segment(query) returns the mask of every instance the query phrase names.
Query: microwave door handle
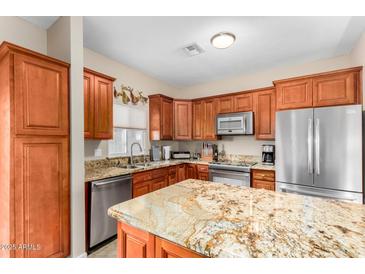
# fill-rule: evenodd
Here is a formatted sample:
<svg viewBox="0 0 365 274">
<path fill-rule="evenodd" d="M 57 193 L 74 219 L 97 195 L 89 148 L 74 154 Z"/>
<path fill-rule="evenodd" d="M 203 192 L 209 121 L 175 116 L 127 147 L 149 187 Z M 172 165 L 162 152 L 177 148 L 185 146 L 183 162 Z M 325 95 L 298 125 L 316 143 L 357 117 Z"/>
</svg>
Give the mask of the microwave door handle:
<svg viewBox="0 0 365 274">
<path fill-rule="evenodd" d="M 244 114 L 243 119 L 243 131 L 245 135 L 246 133 L 246 117 Z"/>
</svg>

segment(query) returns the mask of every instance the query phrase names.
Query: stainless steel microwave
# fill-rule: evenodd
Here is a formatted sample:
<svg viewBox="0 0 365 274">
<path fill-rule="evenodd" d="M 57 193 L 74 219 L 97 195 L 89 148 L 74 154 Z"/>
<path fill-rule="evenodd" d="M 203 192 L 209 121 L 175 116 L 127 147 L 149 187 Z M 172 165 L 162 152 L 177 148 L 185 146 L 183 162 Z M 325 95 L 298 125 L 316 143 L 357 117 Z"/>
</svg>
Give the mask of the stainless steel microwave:
<svg viewBox="0 0 365 274">
<path fill-rule="evenodd" d="M 218 114 L 216 118 L 216 130 L 217 135 L 253 135 L 253 112 L 238 112 L 236 113 Z"/>
</svg>

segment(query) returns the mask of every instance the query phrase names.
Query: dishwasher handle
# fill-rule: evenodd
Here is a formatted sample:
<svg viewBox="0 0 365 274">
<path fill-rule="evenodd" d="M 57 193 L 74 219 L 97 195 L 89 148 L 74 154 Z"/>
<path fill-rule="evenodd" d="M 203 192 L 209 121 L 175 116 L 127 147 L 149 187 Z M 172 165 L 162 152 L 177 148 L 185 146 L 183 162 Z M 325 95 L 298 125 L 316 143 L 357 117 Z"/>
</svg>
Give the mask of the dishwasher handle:
<svg viewBox="0 0 365 274">
<path fill-rule="evenodd" d="M 103 180 L 97 181 L 92 182 L 92 187 L 95 188 L 104 186 L 109 185 L 115 183 L 126 182 L 126 183 L 130 182 L 131 178 L 131 176 L 122 176 L 124 177 L 120 177 Z"/>
</svg>

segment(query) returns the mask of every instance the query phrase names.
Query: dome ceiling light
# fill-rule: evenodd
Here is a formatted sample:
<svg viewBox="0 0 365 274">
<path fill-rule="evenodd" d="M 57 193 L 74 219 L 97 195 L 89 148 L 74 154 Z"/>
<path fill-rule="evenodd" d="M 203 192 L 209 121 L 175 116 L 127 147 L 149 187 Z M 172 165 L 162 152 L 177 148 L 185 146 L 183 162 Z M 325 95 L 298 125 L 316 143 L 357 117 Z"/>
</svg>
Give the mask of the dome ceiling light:
<svg viewBox="0 0 365 274">
<path fill-rule="evenodd" d="M 220 49 L 224 49 L 230 47 L 234 42 L 236 38 L 234 34 L 227 32 L 220 32 L 212 37 L 211 40 L 211 44 L 216 48 Z"/>
</svg>

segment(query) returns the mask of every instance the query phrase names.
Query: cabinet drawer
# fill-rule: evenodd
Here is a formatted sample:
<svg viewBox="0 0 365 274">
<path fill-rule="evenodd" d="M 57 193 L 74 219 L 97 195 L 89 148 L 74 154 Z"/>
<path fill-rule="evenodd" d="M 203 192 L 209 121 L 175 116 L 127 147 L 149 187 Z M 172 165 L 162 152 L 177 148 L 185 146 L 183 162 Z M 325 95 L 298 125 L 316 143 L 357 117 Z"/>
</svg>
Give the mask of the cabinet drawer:
<svg viewBox="0 0 365 274">
<path fill-rule="evenodd" d="M 150 182 L 146 181 L 148 182 L 139 182 L 137 183 L 133 182 L 133 198 L 137 198 L 135 197 L 141 196 L 150 192 L 151 191 L 151 187 Z"/>
<path fill-rule="evenodd" d="M 253 186 L 254 188 L 270 190 L 275 191 L 275 182 L 264 181 L 258 180 L 254 180 L 253 182 Z"/>
<path fill-rule="evenodd" d="M 274 171 L 258 170 L 253 170 L 253 179 L 256 180 L 261 180 L 273 182 L 275 181 L 275 173 Z"/>
<path fill-rule="evenodd" d="M 147 181 L 152 179 L 152 175 L 150 171 L 144 171 L 146 172 L 142 172 L 134 174 L 133 175 L 133 184 L 135 183 Z"/>
<path fill-rule="evenodd" d="M 200 172 L 208 172 L 208 165 L 197 165 L 197 171 Z"/>
<path fill-rule="evenodd" d="M 160 168 L 158 169 L 152 170 L 151 173 L 151 178 L 153 179 L 166 176 L 167 174 L 168 176 L 168 168 Z"/>
<path fill-rule="evenodd" d="M 167 178 L 165 177 L 159 177 L 161 178 L 157 178 L 150 181 L 151 188 L 150 191 L 155 191 L 162 188 L 166 187 L 168 185 L 167 180 Z"/>
</svg>

